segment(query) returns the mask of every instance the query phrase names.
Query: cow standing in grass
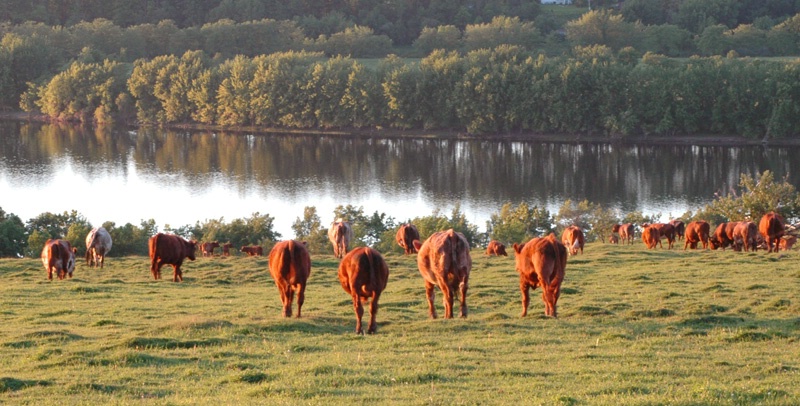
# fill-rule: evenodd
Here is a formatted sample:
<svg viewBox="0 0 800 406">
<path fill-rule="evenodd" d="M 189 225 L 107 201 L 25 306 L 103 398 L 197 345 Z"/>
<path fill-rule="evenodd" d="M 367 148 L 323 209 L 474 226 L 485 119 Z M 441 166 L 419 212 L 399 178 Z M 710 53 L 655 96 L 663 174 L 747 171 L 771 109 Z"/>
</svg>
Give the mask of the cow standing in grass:
<svg viewBox="0 0 800 406">
<path fill-rule="evenodd" d="M 280 293 L 284 317 L 292 317 L 292 304 L 295 292 L 297 295 L 297 317 L 301 318 L 301 309 L 304 302 L 304 294 L 307 281 L 310 275 L 311 267 L 311 259 L 305 243 L 292 240 L 278 242 L 269 253 L 269 271 Z"/>
<path fill-rule="evenodd" d="M 380 296 L 387 284 L 389 272 L 387 264 L 379 252 L 369 247 L 359 247 L 346 254 L 340 263 L 338 271 L 338 278 L 343 289 L 351 296 L 357 320 L 355 329 L 357 334 L 363 334 L 362 318 L 364 312 L 363 302 L 370 301 L 370 320 L 367 331 L 368 334 L 373 334 L 377 331 L 376 317 L 378 310 L 378 303 Z"/>
<path fill-rule="evenodd" d="M 54 272 L 58 279 L 62 280 L 67 277 L 72 278 L 75 265 L 75 256 L 78 250 L 73 248 L 68 241 L 59 239 L 48 239 L 45 243 L 41 255 L 42 262 L 47 272 L 48 280 L 52 280 Z"/>
<path fill-rule="evenodd" d="M 526 317 L 530 299 L 529 292 L 531 288 L 541 287 L 546 316 L 557 317 L 557 301 L 560 295 L 560 287 L 564 278 L 567 259 L 567 248 L 551 233 L 547 238 L 535 238 L 523 245 L 514 244 L 516 269 L 520 276 L 520 287 L 522 295 L 522 317 Z"/>
<path fill-rule="evenodd" d="M 467 317 L 467 307 L 466 298 L 468 287 L 468 282 L 472 264 L 469 244 L 464 235 L 451 229 L 447 230 L 436 232 L 423 243 L 417 241 L 413 242 L 419 253 L 417 259 L 419 269 L 425 283 L 426 295 L 429 306 L 429 316 L 435 319 L 437 315 L 434 307 L 435 287 L 438 285 L 444 295 L 445 318 L 452 318 L 454 301 L 457 292 L 459 292 L 461 304 L 460 309 L 461 317 Z"/>
<path fill-rule="evenodd" d="M 87 236 L 85 240 L 86 248 L 86 259 L 87 265 L 95 267 L 99 266 L 101 270 L 104 266 L 104 258 L 110 250 L 112 246 L 112 240 L 111 236 L 105 228 L 100 227 L 98 228 L 93 228 Z"/>
<path fill-rule="evenodd" d="M 172 265 L 174 270 L 173 275 L 173 282 L 183 281 L 181 266 L 185 259 L 195 260 L 196 243 L 194 240 L 188 241 L 177 235 L 158 233 L 150 238 L 148 243 L 151 265 L 150 270 L 155 280 L 161 279 L 161 267 L 164 265 Z"/>
</svg>

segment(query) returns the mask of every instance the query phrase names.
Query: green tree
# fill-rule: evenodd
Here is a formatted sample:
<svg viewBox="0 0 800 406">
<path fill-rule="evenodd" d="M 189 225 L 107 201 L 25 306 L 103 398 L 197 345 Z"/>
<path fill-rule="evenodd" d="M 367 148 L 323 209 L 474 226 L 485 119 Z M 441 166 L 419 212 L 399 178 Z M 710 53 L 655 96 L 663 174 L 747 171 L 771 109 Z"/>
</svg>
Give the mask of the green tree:
<svg viewBox="0 0 800 406">
<path fill-rule="evenodd" d="M 316 208 L 312 206 L 305 206 L 304 211 L 303 218 L 297 218 L 291 227 L 295 235 L 294 240 L 307 241 L 307 246 L 311 253 L 318 254 L 325 253 L 329 253 L 330 247 L 327 235 L 328 228 L 323 226 L 320 218 L 317 214 Z"/>
<path fill-rule="evenodd" d="M 23 256 L 26 251 L 27 245 L 27 237 L 25 227 L 21 219 L 15 214 L 6 212 L 0 207 L 0 257 L 13 257 L 17 258 Z"/>
<path fill-rule="evenodd" d="M 462 48 L 462 33 L 458 28 L 452 25 L 442 25 L 435 27 L 427 27 L 423 28 L 418 38 L 413 42 L 413 46 L 421 55 L 427 55 L 435 50 L 439 49 L 447 51 L 454 51 Z"/>
<path fill-rule="evenodd" d="M 602 9 L 600 10 L 593 10 L 584 14 L 577 20 L 571 21 L 567 23 L 566 30 L 567 38 L 573 46 L 604 45 L 616 50 L 618 50 L 626 46 L 633 46 L 637 37 L 634 25 L 625 21 L 621 15 L 613 13 L 611 10 Z"/>
<path fill-rule="evenodd" d="M 799 214 L 800 196 L 795 187 L 785 179 L 781 182 L 776 182 L 773 173 L 768 170 L 753 176 L 746 174 L 741 174 L 739 185 L 739 190 L 732 194 L 717 197 L 714 201 L 705 207 L 705 212 L 710 214 L 723 216 L 728 221 L 741 221 L 749 219 L 757 223 L 762 216 L 771 211 L 775 211 L 788 220 L 796 218 Z"/>
<path fill-rule="evenodd" d="M 491 214 L 490 219 L 486 224 L 487 232 L 490 239 L 497 240 L 507 245 L 509 245 L 515 242 L 523 243 L 535 237 L 545 236 L 553 231 L 553 220 L 548 210 L 522 203 L 514 208 L 510 202 L 504 204 L 501 208 L 499 212 Z"/>
<path fill-rule="evenodd" d="M 543 41 L 539 31 L 532 22 L 523 22 L 517 17 L 498 16 L 493 18 L 491 22 L 486 24 L 472 24 L 465 27 L 463 38 L 464 47 L 468 50 L 489 49 L 502 45 L 513 45 L 530 51 L 536 49 Z"/>
</svg>

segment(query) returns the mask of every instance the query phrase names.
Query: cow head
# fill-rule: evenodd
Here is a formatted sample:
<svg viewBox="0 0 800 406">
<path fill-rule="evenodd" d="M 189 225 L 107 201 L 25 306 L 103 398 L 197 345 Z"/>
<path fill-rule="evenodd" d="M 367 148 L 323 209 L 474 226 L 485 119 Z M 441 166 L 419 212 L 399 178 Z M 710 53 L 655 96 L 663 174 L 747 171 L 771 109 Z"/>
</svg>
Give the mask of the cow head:
<svg viewBox="0 0 800 406">
<path fill-rule="evenodd" d="M 197 241 L 193 240 L 188 240 L 190 241 L 186 241 L 187 247 L 187 252 L 188 250 L 187 256 L 190 260 L 194 261 L 196 258 L 195 254 L 197 249 Z"/>
</svg>

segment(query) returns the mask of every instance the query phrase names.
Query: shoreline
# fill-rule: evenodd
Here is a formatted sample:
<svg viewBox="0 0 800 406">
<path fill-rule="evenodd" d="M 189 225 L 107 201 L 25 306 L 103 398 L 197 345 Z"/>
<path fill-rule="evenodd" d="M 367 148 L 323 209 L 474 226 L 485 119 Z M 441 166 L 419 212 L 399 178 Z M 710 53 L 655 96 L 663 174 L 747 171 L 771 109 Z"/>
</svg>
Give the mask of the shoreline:
<svg viewBox="0 0 800 406">
<path fill-rule="evenodd" d="M 334 137 L 431 139 L 444 139 L 485 141 L 540 142 L 574 144 L 605 144 L 646 146 L 651 145 L 683 145 L 736 147 L 741 146 L 763 146 L 767 147 L 800 146 L 800 138 L 774 139 L 755 139 L 731 135 L 682 135 L 665 137 L 651 136 L 612 137 L 582 134 L 551 134 L 532 132 L 481 134 L 473 134 L 452 130 L 434 130 L 379 128 L 362 128 L 334 129 L 312 128 L 307 129 L 263 127 L 250 126 L 234 127 L 188 123 L 180 124 L 150 125 L 118 124 L 132 129 L 155 128 L 201 132 L 237 133 L 251 135 L 313 135 Z M 95 125 L 53 119 L 43 114 L 5 111 L 0 113 L 0 120 L 45 123 L 55 123 L 78 126 Z"/>
</svg>

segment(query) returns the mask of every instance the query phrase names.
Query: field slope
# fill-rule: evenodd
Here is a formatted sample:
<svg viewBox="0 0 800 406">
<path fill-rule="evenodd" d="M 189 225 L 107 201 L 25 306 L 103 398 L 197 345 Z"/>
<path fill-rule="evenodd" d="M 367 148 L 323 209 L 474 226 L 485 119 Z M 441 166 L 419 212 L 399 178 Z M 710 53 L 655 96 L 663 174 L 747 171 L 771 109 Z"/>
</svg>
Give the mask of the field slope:
<svg viewBox="0 0 800 406">
<path fill-rule="evenodd" d="M 513 258 L 490 258 L 474 250 L 467 319 L 428 320 L 422 281 L 413 256 L 387 256 L 391 276 L 378 313 L 378 335 L 355 336 L 352 304 L 335 277 L 338 261 L 332 256 L 315 256 L 302 319 L 282 319 L 278 292 L 268 274 L 266 258 L 200 258 L 184 265 L 184 283 L 172 283 L 170 268 L 164 268 L 166 280 L 152 281 L 145 257 L 108 258 L 104 270 L 90 269 L 79 263 L 72 280 L 47 282 L 40 260 L 0 259 L 0 403 L 49 404 L 336 404 L 371 403 L 412 405 L 493 404 L 602 405 L 665 404 L 693 405 L 800 404 L 800 270 L 796 253 L 769 254 L 722 251 L 645 250 L 641 241 L 632 246 L 588 243 L 584 255 L 569 258 L 557 319 L 545 318 L 538 290 L 533 294 L 528 318 L 520 318 L 520 296 Z M 437 291 L 436 305 L 441 315 L 441 293 Z"/>
</svg>

